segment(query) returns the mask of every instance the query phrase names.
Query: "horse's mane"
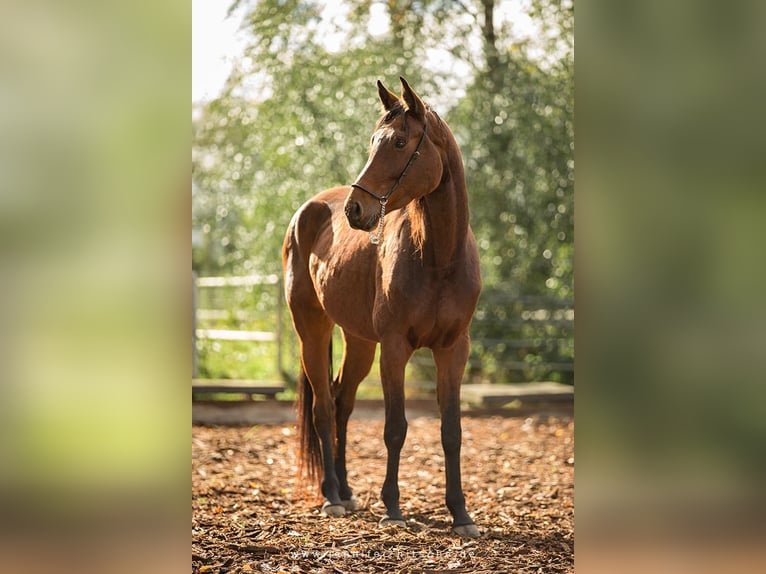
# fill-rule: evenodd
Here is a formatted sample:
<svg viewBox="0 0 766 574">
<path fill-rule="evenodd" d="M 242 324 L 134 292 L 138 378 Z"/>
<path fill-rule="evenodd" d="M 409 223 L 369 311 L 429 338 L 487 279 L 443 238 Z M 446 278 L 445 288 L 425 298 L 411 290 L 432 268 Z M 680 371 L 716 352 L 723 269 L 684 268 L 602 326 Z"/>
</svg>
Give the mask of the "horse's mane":
<svg viewBox="0 0 766 574">
<path fill-rule="evenodd" d="M 426 228 L 427 222 L 425 204 L 425 200 L 421 197 L 409 203 L 407 209 L 408 218 L 410 226 L 410 232 L 411 240 L 415 248 L 415 252 L 422 258 L 424 245 L 426 236 Z"/>
</svg>

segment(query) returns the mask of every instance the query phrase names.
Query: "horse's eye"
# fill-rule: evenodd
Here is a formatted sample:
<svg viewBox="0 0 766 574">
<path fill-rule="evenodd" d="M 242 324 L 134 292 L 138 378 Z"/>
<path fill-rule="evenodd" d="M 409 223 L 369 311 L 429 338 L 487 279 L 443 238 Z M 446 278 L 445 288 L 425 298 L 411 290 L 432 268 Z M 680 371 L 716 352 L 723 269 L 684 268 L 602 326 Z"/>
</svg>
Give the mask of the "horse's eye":
<svg viewBox="0 0 766 574">
<path fill-rule="evenodd" d="M 407 142 L 405 138 L 401 137 L 397 137 L 395 141 L 395 147 L 399 149 L 403 148 L 405 147 Z"/>
</svg>

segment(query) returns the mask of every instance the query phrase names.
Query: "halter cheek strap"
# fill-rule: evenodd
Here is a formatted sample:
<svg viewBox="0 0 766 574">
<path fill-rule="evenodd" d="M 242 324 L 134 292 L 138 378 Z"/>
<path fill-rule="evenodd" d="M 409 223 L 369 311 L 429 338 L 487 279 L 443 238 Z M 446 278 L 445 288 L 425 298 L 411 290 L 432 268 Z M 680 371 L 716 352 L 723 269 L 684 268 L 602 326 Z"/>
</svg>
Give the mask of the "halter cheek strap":
<svg viewBox="0 0 766 574">
<path fill-rule="evenodd" d="M 378 228 L 375 233 L 370 233 L 370 242 L 375 245 L 379 244 L 382 238 L 387 201 L 394 192 L 400 185 L 409 170 L 420 154 L 420 150 L 426 135 L 428 125 L 425 122 L 422 134 L 416 148 L 396 181 L 388 191 L 387 193 L 381 196 L 363 186 L 357 182 L 351 184 L 351 188 L 357 188 L 367 193 L 377 199 L 381 206 Z"/>
</svg>

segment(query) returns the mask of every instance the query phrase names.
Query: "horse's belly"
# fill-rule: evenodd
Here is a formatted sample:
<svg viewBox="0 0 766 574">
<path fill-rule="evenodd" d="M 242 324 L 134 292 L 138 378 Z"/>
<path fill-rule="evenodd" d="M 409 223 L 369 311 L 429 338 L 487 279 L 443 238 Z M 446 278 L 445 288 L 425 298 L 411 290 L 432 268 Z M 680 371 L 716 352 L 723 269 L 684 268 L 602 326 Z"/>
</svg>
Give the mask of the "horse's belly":
<svg viewBox="0 0 766 574">
<path fill-rule="evenodd" d="M 372 315 L 374 299 L 374 268 L 367 269 L 363 264 L 354 266 L 333 264 L 333 261 L 323 261 L 316 257 L 312 257 L 311 272 L 318 298 L 329 318 L 347 332 L 358 337 L 374 341 L 378 338 L 373 326 Z"/>
</svg>

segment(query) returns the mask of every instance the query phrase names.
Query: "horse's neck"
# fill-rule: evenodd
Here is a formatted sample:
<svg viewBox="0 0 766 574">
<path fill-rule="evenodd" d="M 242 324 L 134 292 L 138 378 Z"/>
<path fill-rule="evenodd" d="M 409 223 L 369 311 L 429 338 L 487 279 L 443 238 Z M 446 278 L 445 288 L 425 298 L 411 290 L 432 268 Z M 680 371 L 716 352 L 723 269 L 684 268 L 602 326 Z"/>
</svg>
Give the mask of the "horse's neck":
<svg viewBox="0 0 766 574">
<path fill-rule="evenodd" d="M 433 192 L 423 197 L 424 221 L 423 257 L 432 260 L 434 265 L 440 269 L 447 269 L 458 262 L 456 256 L 464 245 L 468 229 L 469 221 L 468 204 L 462 165 L 456 166 L 453 161 L 449 167 L 450 175 Z"/>
</svg>

